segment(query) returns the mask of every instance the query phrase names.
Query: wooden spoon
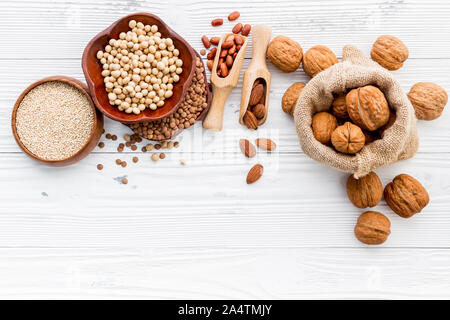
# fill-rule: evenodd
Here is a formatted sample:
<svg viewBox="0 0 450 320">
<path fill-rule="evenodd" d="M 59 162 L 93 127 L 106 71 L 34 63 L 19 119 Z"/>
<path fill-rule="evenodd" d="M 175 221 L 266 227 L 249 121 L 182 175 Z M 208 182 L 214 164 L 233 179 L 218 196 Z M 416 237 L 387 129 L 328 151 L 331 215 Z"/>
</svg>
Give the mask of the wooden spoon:
<svg viewBox="0 0 450 320">
<path fill-rule="evenodd" d="M 247 109 L 253 85 L 257 79 L 262 79 L 265 84 L 265 113 L 263 118 L 258 120 L 258 125 L 262 125 L 266 121 L 268 112 L 271 76 L 266 63 L 266 51 L 271 38 L 272 31 L 270 27 L 262 25 L 256 25 L 252 27 L 253 50 L 251 63 L 247 70 L 245 71 L 243 81 L 239 122 L 244 125 L 243 117 Z"/>
<path fill-rule="evenodd" d="M 242 36 L 245 40 L 235 59 L 229 74 L 224 78 L 218 76 L 217 71 L 218 63 L 221 51 L 222 44 L 228 36 L 233 35 L 233 33 L 223 34 L 218 46 L 218 50 L 214 61 L 211 73 L 212 92 L 213 96 L 209 112 L 203 122 L 203 127 L 207 129 L 222 130 L 224 109 L 227 98 L 231 92 L 236 86 L 238 82 L 249 38 Z"/>
</svg>

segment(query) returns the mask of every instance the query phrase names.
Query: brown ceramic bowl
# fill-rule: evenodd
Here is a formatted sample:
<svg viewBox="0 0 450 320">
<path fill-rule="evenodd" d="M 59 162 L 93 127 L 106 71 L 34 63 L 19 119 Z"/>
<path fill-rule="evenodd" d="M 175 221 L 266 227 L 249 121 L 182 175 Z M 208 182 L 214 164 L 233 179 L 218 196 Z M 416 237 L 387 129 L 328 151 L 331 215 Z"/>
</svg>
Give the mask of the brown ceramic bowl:
<svg viewBox="0 0 450 320">
<path fill-rule="evenodd" d="M 91 40 L 84 51 L 82 61 L 82 66 L 86 81 L 93 100 L 98 109 L 106 116 L 114 120 L 124 123 L 131 123 L 152 121 L 163 118 L 174 112 L 182 101 L 186 92 L 190 85 L 195 69 L 195 53 L 191 46 L 180 36 L 171 29 L 158 17 L 152 14 L 142 12 L 129 15 L 118 20 Z M 182 67 L 183 71 L 180 75 L 180 81 L 174 85 L 172 97 L 165 100 L 164 106 L 155 110 L 146 109 L 138 115 L 134 114 L 129 114 L 119 110 L 116 106 L 110 105 L 106 90 L 104 86 L 104 80 L 101 74 L 102 66 L 96 56 L 97 52 L 104 49 L 111 38 L 118 39 L 120 32 L 126 32 L 130 30 L 128 25 L 130 20 L 135 20 L 144 24 L 157 25 L 159 30 L 163 37 L 170 37 L 173 41 L 175 46 L 180 52 L 179 58 L 184 62 Z"/>
<path fill-rule="evenodd" d="M 51 166 L 66 166 L 78 162 L 89 154 L 97 144 L 102 134 L 103 126 L 103 116 L 95 107 L 87 88 L 85 84 L 73 78 L 64 76 L 52 76 L 40 80 L 32 84 L 24 90 L 15 103 L 12 114 L 12 130 L 16 141 L 22 150 L 28 155 L 34 159 Z M 16 126 L 16 118 L 17 110 L 24 97 L 31 90 L 39 85 L 51 81 L 59 81 L 64 82 L 74 87 L 84 94 L 88 99 L 94 112 L 94 126 L 89 139 L 87 142 L 77 153 L 66 159 L 58 160 L 46 160 L 39 157 L 30 152 L 22 143 L 17 133 Z"/>
</svg>

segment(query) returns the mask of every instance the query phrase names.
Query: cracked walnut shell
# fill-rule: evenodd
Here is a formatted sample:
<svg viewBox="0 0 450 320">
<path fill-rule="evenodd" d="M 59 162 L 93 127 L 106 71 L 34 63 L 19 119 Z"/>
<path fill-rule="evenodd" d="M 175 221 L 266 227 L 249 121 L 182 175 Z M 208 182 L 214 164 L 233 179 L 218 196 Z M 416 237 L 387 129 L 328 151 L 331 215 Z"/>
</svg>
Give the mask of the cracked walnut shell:
<svg viewBox="0 0 450 320">
<path fill-rule="evenodd" d="M 389 107 L 384 95 L 377 87 L 370 85 L 351 90 L 346 97 L 346 103 L 349 116 L 354 123 L 363 129 L 373 131 L 381 127 L 387 123 L 389 119 Z"/>
<path fill-rule="evenodd" d="M 414 178 L 406 174 L 400 174 L 393 179 L 384 189 L 384 197 L 386 202 L 391 209 L 400 216 L 404 218 L 408 218 L 421 211 L 429 202 L 429 197 L 428 193 L 421 183 Z"/>
<path fill-rule="evenodd" d="M 443 88 L 438 85 L 431 82 L 419 82 L 414 85 L 410 90 L 408 97 L 414 107 L 417 118 L 421 120 L 433 120 L 440 117 L 446 104 L 448 100 L 448 96 L 446 92 Z"/>
<path fill-rule="evenodd" d="M 377 205 L 380 201 L 382 197 L 383 193 L 383 187 L 380 179 L 376 173 L 372 172 L 365 176 L 358 179 L 354 178 L 354 176 L 350 175 L 347 181 L 347 194 L 349 199 L 356 207 L 361 208 L 373 207 Z"/>
<path fill-rule="evenodd" d="M 284 94 L 282 98 L 282 108 L 284 112 L 292 116 L 294 111 L 297 100 L 306 84 L 302 82 L 296 82 L 289 87 Z"/>
<path fill-rule="evenodd" d="M 267 56 L 270 61 L 279 69 L 283 71 L 288 73 L 293 72 L 298 69 L 302 60 L 303 56 L 303 51 L 299 43 L 285 36 L 276 36 L 270 43 L 267 50 Z"/>
<path fill-rule="evenodd" d="M 390 234 L 390 222 L 388 218 L 382 214 L 378 212 L 374 211 L 367 211 L 359 216 L 354 230 L 355 235 L 358 240 L 366 244 L 372 245 L 376 245 L 384 243 L 387 239 Z"/>
<path fill-rule="evenodd" d="M 319 112 L 313 116 L 312 121 L 312 128 L 314 136 L 317 140 L 323 144 L 329 144 L 331 140 L 331 136 L 333 132 L 337 127 L 338 125 L 337 121 L 335 117 L 329 113 L 325 112 Z"/>
<path fill-rule="evenodd" d="M 389 70 L 396 70 L 403 66 L 404 61 L 406 61 L 409 55 L 408 49 L 404 43 L 399 39 L 393 36 L 387 35 L 381 35 L 375 42 L 372 47 L 371 51 L 371 55 L 372 59 L 385 68 Z"/>
<path fill-rule="evenodd" d="M 332 134 L 331 139 L 333 145 L 337 151 L 347 154 L 354 154 L 360 151 L 365 144 L 365 137 L 361 129 L 357 126 L 349 122 L 344 123 L 346 124 L 340 126 L 336 128 Z"/>
<path fill-rule="evenodd" d="M 317 74 L 326 69 L 339 62 L 334 53 L 327 47 L 322 45 L 318 45 L 309 49 L 305 54 L 303 58 L 303 68 L 305 72 L 311 77 L 313 77 Z"/>
</svg>

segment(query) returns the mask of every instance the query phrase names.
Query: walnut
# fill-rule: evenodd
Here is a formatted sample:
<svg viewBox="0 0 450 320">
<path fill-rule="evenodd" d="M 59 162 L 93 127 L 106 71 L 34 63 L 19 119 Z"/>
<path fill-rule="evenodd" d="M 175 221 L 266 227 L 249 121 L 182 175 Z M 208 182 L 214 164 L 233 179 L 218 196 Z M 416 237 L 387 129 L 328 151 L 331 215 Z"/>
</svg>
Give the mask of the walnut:
<svg viewBox="0 0 450 320">
<path fill-rule="evenodd" d="M 283 111 L 292 116 L 295 108 L 295 106 L 299 96 L 306 84 L 302 82 L 296 82 L 289 87 L 284 94 L 282 98 L 282 107 Z"/>
<path fill-rule="evenodd" d="M 389 111 L 389 117 L 388 121 L 385 125 L 381 127 L 376 131 L 379 136 L 382 137 L 385 131 L 388 129 L 395 123 L 396 119 L 396 113 L 391 108 Z"/>
<path fill-rule="evenodd" d="M 377 205 L 380 201 L 382 197 L 383 193 L 383 187 L 381 181 L 376 173 L 372 172 L 365 176 L 358 179 L 355 179 L 353 175 L 350 175 L 347 181 L 347 195 L 350 200 L 356 207 L 361 208 L 373 207 Z"/>
<path fill-rule="evenodd" d="M 423 120 L 433 120 L 440 117 L 446 104 L 448 100 L 448 96 L 446 92 L 443 88 L 436 84 L 429 82 L 419 82 L 414 85 L 410 90 L 408 97 L 414 107 L 417 118 Z"/>
<path fill-rule="evenodd" d="M 270 43 L 267 50 L 267 56 L 270 61 L 278 68 L 284 72 L 293 72 L 298 69 L 302 60 L 303 56 L 303 51 L 299 43 L 285 36 L 276 36 Z"/>
<path fill-rule="evenodd" d="M 342 119 L 346 119 L 349 117 L 348 115 L 346 102 L 345 97 L 346 99 L 346 94 L 341 94 L 336 97 L 332 103 L 332 113 L 338 118 Z"/>
<path fill-rule="evenodd" d="M 383 35 L 378 38 L 373 45 L 371 51 L 371 55 L 372 59 L 388 70 L 396 70 L 403 66 L 403 62 L 407 60 L 409 53 L 408 49 L 403 42 L 399 39 L 393 36 L 387 35 Z"/>
<path fill-rule="evenodd" d="M 312 119 L 312 128 L 314 136 L 318 141 L 324 144 L 329 144 L 331 140 L 331 135 L 338 125 L 337 121 L 335 117 L 329 113 L 325 112 L 321 112 L 314 115 Z"/>
<path fill-rule="evenodd" d="M 388 218 L 384 215 L 378 212 L 372 211 L 367 211 L 359 216 L 354 230 L 355 235 L 358 240 L 366 244 L 372 245 L 376 245 L 384 243 L 387 239 L 390 234 L 390 222 Z"/>
<path fill-rule="evenodd" d="M 317 74 L 326 69 L 339 62 L 334 53 L 327 47 L 322 45 L 318 45 L 309 49 L 305 54 L 303 58 L 303 68 L 305 72 L 311 77 L 313 77 Z"/>
<path fill-rule="evenodd" d="M 381 127 L 387 123 L 389 118 L 389 107 L 384 95 L 378 88 L 371 85 L 351 90 L 346 97 L 347 108 L 349 116 L 354 123 L 363 129 L 373 131 Z"/>
<path fill-rule="evenodd" d="M 425 188 L 414 178 L 406 174 L 400 174 L 393 179 L 384 189 L 384 197 L 386 202 L 393 211 L 403 218 L 408 218 L 421 211 L 429 202 L 429 196 Z"/>
<path fill-rule="evenodd" d="M 365 143 L 365 137 L 361 129 L 357 126 L 347 121 L 344 125 L 337 127 L 332 134 L 331 139 L 333 145 L 337 151 L 348 154 L 355 154 L 361 150 Z"/>
</svg>

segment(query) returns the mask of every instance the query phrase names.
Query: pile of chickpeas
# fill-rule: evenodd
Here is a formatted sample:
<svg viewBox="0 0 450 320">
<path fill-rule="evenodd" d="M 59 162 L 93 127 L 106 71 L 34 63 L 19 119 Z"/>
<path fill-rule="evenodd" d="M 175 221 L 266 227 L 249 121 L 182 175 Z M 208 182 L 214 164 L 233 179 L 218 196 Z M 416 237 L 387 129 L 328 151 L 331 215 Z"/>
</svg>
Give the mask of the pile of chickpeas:
<svg viewBox="0 0 450 320">
<path fill-rule="evenodd" d="M 179 81 L 182 70 L 183 61 L 179 58 L 179 50 L 175 48 L 172 38 L 162 38 L 157 25 L 148 25 L 132 20 L 128 23 L 131 31 L 119 33 L 119 39 L 111 39 L 103 51 L 98 51 L 97 56 L 103 67 L 102 74 L 110 104 L 117 106 L 119 110 L 128 113 L 138 114 L 147 108 L 154 110 L 164 105 L 164 101 L 173 95 L 173 84 Z"/>
</svg>

